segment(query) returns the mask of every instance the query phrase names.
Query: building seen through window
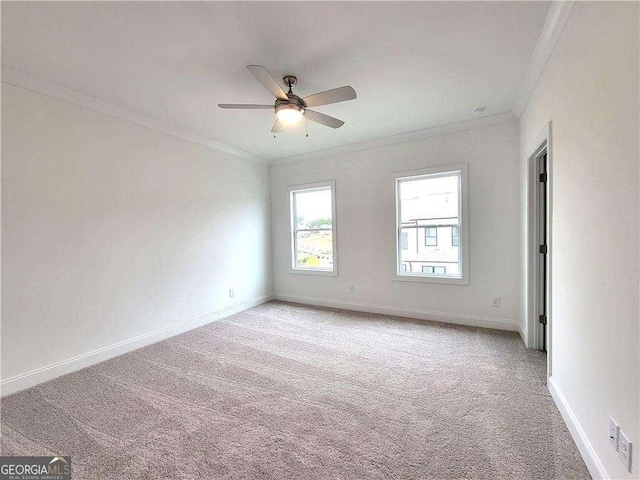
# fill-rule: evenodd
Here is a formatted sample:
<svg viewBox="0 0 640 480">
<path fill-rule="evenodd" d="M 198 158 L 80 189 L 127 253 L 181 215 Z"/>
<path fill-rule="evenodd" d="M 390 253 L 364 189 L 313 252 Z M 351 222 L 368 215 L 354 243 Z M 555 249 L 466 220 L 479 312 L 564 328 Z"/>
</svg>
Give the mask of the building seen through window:
<svg viewBox="0 0 640 480">
<path fill-rule="evenodd" d="M 398 273 L 421 276 L 461 277 L 460 264 L 460 179 L 461 172 L 453 171 L 398 179 L 397 186 L 399 220 L 398 229 L 400 247 L 398 253 Z"/>
</svg>

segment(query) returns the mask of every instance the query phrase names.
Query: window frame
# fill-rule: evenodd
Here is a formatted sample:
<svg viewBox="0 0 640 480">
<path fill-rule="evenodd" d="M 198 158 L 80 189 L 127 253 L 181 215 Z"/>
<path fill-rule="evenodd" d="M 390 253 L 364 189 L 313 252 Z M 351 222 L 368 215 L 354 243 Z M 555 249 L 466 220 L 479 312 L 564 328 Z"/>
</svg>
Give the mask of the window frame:
<svg viewBox="0 0 640 480">
<path fill-rule="evenodd" d="M 460 242 L 459 228 L 456 226 L 452 226 L 451 229 L 451 246 L 458 246 L 459 248 Z M 457 239 L 457 245 L 455 242 L 454 244 L 454 239 Z M 454 228 L 456 232 L 455 236 L 454 234 Z"/>
<path fill-rule="evenodd" d="M 323 276 L 338 276 L 337 231 L 336 200 L 336 184 L 335 180 L 327 181 L 297 185 L 292 185 L 287 187 L 287 192 L 289 204 L 289 239 L 290 243 L 289 248 L 289 273 L 294 274 L 314 275 Z M 333 261 L 333 265 L 331 270 L 322 268 L 301 268 L 296 265 L 296 255 L 297 237 L 296 220 L 297 216 L 296 209 L 296 203 L 294 199 L 296 193 L 322 190 L 329 189 L 331 193 L 332 233 Z M 327 229 L 313 229 L 316 230 L 329 230 Z"/>
<path fill-rule="evenodd" d="M 393 280 L 395 281 L 460 285 L 469 285 L 470 270 L 469 265 L 468 188 L 468 163 L 462 163 L 427 168 L 416 170 L 397 172 L 391 173 L 392 183 L 392 196 L 395 207 L 395 214 L 393 230 L 395 251 L 393 265 Z M 405 273 L 400 271 L 401 257 L 402 251 L 400 247 L 401 219 L 401 202 L 398 194 L 400 182 L 416 177 L 423 177 L 443 175 L 460 171 L 459 204 L 459 220 L 457 225 L 459 237 L 459 262 L 460 276 L 435 276 L 438 274 L 431 274 L 427 275 L 420 272 Z"/>
</svg>

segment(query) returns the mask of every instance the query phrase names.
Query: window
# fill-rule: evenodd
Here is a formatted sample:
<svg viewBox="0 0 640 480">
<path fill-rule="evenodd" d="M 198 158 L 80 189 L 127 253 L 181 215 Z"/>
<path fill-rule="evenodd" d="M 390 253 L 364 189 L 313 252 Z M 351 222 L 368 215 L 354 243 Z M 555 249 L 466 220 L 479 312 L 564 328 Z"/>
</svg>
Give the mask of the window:
<svg viewBox="0 0 640 480">
<path fill-rule="evenodd" d="M 437 227 L 428 227 L 426 228 L 425 229 L 425 246 L 437 246 Z"/>
<path fill-rule="evenodd" d="M 324 275 L 337 275 L 336 262 L 335 201 L 335 182 L 324 182 L 316 184 L 293 187 L 289 188 L 291 220 L 291 267 L 293 273 L 308 273 Z"/>
<path fill-rule="evenodd" d="M 452 227 L 451 226 L 452 241 L 451 245 L 454 246 L 459 246 L 459 232 L 458 227 L 454 227 L 456 226 Z"/>
<path fill-rule="evenodd" d="M 468 253 L 466 249 L 466 186 L 467 164 L 434 168 L 413 172 L 406 172 L 394 175 L 396 199 L 396 236 L 397 248 L 396 279 L 408 281 L 422 281 L 440 283 L 468 284 Z M 424 245 L 420 244 L 416 247 L 408 248 L 408 238 L 420 238 L 424 231 Z M 446 238 L 451 231 L 451 242 Z M 407 268 L 403 265 L 410 265 L 414 268 Z M 439 234 L 444 236 L 438 241 Z"/>
</svg>

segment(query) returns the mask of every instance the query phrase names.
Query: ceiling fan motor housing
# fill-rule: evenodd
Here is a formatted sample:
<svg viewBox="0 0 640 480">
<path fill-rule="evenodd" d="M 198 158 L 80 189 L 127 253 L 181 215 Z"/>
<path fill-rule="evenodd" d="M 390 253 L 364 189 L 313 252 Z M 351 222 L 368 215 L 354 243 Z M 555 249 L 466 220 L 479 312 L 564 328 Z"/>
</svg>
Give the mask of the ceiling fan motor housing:
<svg viewBox="0 0 640 480">
<path fill-rule="evenodd" d="M 300 97 L 292 93 L 288 93 L 287 96 L 289 97 L 288 100 L 276 99 L 275 106 L 275 113 L 278 114 L 279 110 L 286 109 L 294 109 L 299 111 L 304 115 L 305 107 L 304 103 Z"/>
</svg>

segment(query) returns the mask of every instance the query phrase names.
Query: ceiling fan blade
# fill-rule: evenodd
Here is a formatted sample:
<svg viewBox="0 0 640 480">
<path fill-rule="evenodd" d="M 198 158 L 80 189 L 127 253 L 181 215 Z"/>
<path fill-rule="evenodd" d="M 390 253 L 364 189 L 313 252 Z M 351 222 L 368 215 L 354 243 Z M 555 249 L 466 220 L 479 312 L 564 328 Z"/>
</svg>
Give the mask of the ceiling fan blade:
<svg viewBox="0 0 640 480">
<path fill-rule="evenodd" d="M 350 100 L 357 98 L 355 90 L 350 86 L 344 86 L 338 88 L 322 92 L 303 98 L 305 105 L 309 107 L 313 107 L 335 103 Z"/>
<path fill-rule="evenodd" d="M 284 122 L 277 118 L 276 119 L 271 130 L 271 133 L 279 133 L 285 130 L 286 130 L 288 125 Z"/>
<path fill-rule="evenodd" d="M 327 115 L 311 110 L 305 109 L 305 117 L 309 120 L 335 129 L 341 127 L 345 122 L 336 118 Z"/>
<path fill-rule="evenodd" d="M 246 104 L 218 104 L 219 107 L 225 109 L 274 109 L 274 105 L 266 105 Z"/>
<path fill-rule="evenodd" d="M 254 76 L 268 90 L 277 98 L 284 100 L 289 100 L 286 94 L 271 74 L 265 67 L 257 65 L 247 65 L 246 67 Z"/>
</svg>

